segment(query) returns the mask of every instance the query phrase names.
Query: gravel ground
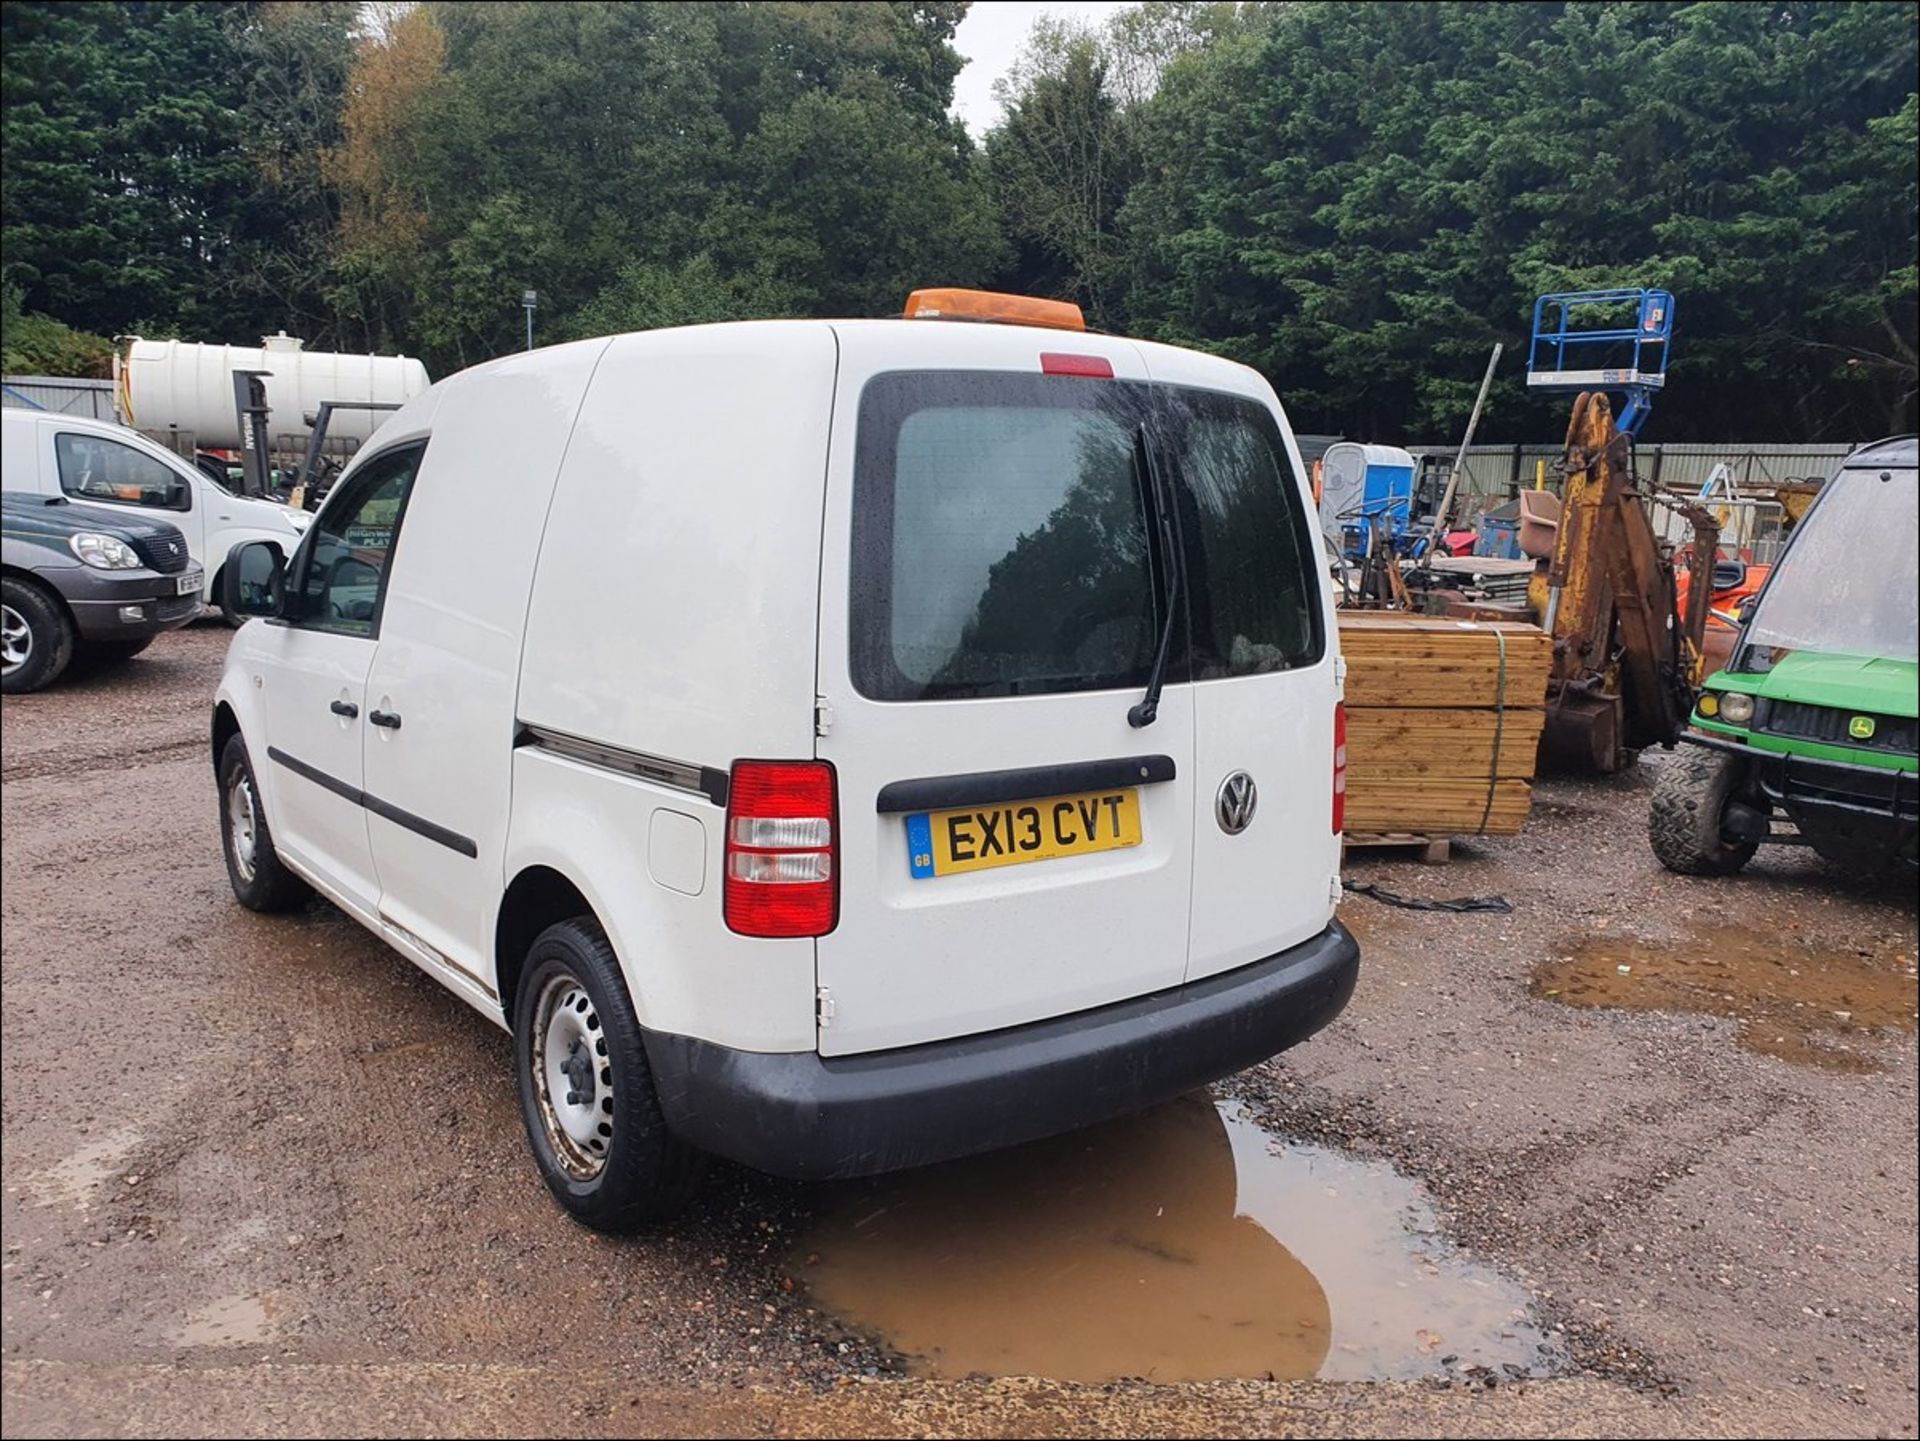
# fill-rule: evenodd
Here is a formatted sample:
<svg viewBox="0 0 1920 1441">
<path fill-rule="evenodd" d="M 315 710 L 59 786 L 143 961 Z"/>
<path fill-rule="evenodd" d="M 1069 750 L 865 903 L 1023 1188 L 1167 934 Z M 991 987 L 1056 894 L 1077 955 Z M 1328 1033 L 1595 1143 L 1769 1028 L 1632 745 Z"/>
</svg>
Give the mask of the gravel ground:
<svg viewBox="0 0 1920 1441">
<path fill-rule="evenodd" d="M 1444 868 L 1359 852 L 1348 872 L 1410 895 L 1506 894 L 1513 915 L 1405 912 L 1355 897 L 1344 910 L 1366 952 L 1361 987 L 1347 1014 L 1321 1037 L 1218 1088 L 1273 1131 L 1388 1161 L 1426 1184 L 1452 1237 L 1531 1291 L 1541 1322 L 1564 1329 L 1568 1375 L 1518 1384 L 1259 1382 L 1075 1387 L 1037 1379 L 930 1381 L 900 1374 L 884 1345 L 814 1313 L 787 1263 L 820 1194 L 719 1166 L 691 1217 L 657 1236 L 609 1241 L 563 1222 L 526 1159 L 504 1036 L 327 906 L 270 921 L 232 903 L 219 857 L 204 726 L 227 632 L 196 625 L 118 670 L 4 704 L 4 851 L 0 1329 L 6 1435 L 368 1433 L 1156 1435 L 1915 1435 L 1916 1061 L 1912 1029 L 1828 1035 L 1858 1066 L 1801 1065 L 1737 1045 L 1737 1021 L 1708 1014 L 1578 1009 L 1528 995 L 1533 967 L 1605 937 L 1698 947 L 1724 926 L 1840 953 L 1913 984 L 1913 886 L 1860 895 L 1795 851 L 1767 852 L 1738 880 L 1691 882 L 1658 870 L 1644 843 L 1646 793 L 1658 755 L 1621 779 L 1545 782 L 1525 836 L 1462 847 Z"/>
</svg>

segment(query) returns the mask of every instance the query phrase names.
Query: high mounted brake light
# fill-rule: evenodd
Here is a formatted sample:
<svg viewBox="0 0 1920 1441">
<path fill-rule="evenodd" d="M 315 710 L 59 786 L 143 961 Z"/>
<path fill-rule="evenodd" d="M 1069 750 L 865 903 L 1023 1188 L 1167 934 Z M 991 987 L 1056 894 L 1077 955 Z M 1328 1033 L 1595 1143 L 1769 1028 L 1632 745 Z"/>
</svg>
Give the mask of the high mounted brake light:
<svg viewBox="0 0 1920 1441">
<path fill-rule="evenodd" d="M 832 766 L 820 761 L 738 761 L 730 774 L 726 825 L 723 911 L 727 926 L 739 934 L 758 937 L 815 937 L 831 932 L 837 920 L 838 876 L 836 783 Z"/>
<path fill-rule="evenodd" d="M 967 289 L 939 288 L 916 290 L 909 295 L 903 314 L 905 318 L 950 319 L 1005 323 L 1082 332 L 1086 329 L 1084 317 L 1078 305 L 1066 302 Z"/>
<path fill-rule="evenodd" d="M 1043 374 L 1095 378 L 1113 378 L 1114 372 L 1111 363 L 1102 356 L 1057 352 L 1042 352 L 1040 356 L 1041 367 Z"/>
</svg>

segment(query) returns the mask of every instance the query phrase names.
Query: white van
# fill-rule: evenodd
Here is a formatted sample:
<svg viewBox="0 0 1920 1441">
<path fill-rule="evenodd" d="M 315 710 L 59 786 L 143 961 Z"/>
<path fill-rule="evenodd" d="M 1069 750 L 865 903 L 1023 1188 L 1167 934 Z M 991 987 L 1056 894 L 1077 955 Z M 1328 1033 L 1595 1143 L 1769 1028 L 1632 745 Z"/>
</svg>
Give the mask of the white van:
<svg viewBox="0 0 1920 1441">
<path fill-rule="evenodd" d="M 841 1177 L 908 1167 L 1054 1133 L 1157 1102 L 1275 1054 L 1331 1021 L 1353 991 L 1359 952 L 1334 917 L 1344 784 L 1341 664 L 1300 455 L 1273 391 L 1253 370 L 1187 350 L 1038 326 L 906 319 L 729 323 L 596 339 L 498 360 L 445 379 L 396 414 L 342 476 L 286 569 L 260 546 L 236 554 L 229 585 L 235 607 L 266 617 L 235 636 L 211 720 L 227 861 L 237 897 L 259 911 L 297 906 L 316 889 L 513 1035 L 521 1103 L 540 1170 L 575 1218 L 611 1230 L 668 1214 L 686 1197 L 703 1151 L 791 1177 Z"/>
<path fill-rule="evenodd" d="M 0 408 L 0 463 L 8 490 L 58 496 L 140 513 L 173 524 L 184 534 L 191 555 L 209 581 L 201 600 L 217 605 L 222 569 L 232 548 L 250 541 L 263 541 L 290 555 L 312 518 L 304 511 L 269 500 L 240 496 L 222 487 L 194 465 L 136 431 L 110 421 L 18 407 Z"/>
</svg>

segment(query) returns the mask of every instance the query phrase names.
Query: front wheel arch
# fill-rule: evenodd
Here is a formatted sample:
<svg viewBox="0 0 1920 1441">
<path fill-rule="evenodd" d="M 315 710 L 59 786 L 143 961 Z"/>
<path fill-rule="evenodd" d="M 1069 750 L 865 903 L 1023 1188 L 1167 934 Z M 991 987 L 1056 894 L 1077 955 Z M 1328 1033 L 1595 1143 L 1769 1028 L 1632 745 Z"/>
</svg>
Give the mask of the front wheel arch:
<svg viewBox="0 0 1920 1441">
<path fill-rule="evenodd" d="M 44 595 L 54 607 L 58 609 L 78 636 L 78 624 L 71 607 L 59 590 L 33 571 L 19 566 L 0 566 L 0 576 L 34 587 Z"/>
<path fill-rule="evenodd" d="M 217 703 L 214 709 L 211 725 L 211 762 L 217 777 L 227 742 L 234 736 L 240 734 L 241 728 L 238 718 L 231 705 L 223 700 Z"/>
</svg>

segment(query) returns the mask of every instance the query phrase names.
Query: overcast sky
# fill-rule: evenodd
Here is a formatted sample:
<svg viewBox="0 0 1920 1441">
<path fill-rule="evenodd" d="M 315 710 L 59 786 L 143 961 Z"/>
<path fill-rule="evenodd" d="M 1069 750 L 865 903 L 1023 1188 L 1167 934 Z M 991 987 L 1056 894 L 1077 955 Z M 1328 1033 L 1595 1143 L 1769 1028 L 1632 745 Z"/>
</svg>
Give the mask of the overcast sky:
<svg viewBox="0 0 1920 1441">
<path fill-rule="evenodd" d="M 977 139 L 999 119 L 999 108 L 992 96 L 993 82 L 1005 74 L 1021 50 L 1034 21 L 1044 14 L 1071 16 L 1096 25 L 1124 6 L 1127 0 L 977 0 L 957 30 L 953 45 L 969 61 L 956 79 L 954 109 Z"/>
</svg>

